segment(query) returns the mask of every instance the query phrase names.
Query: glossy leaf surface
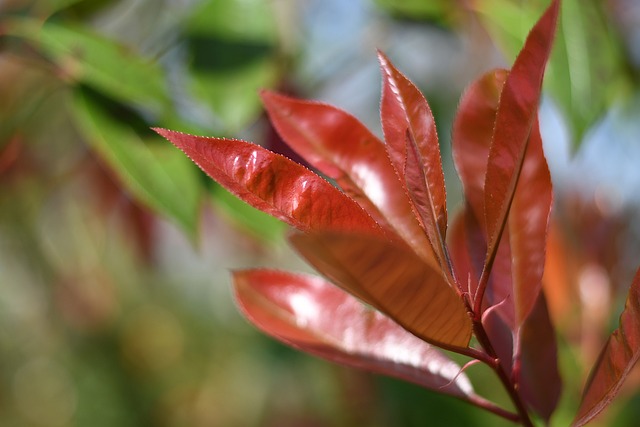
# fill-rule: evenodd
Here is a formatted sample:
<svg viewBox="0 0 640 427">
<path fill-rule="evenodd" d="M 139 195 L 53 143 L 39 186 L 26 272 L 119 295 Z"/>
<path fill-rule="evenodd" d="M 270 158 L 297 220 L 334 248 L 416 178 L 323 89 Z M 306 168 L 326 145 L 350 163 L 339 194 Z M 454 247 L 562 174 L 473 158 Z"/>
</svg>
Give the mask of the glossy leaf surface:
<svg viewBox="0 0 640 427">
<path fill-rule="evenodd" d="M 488 240 L 488 260 L 492 255 L 497 247 L 512 202 L 528 143 L 530 132 L 537 114 L 544 69 L 551 50 L 558 15 L 559 1 L 555 0 L 531 31 L 507 78 L 502 91 L 495 123 L 494 134 L 489 156 L 489 164 L 485 180 L 485 212 Z"/>
<path fill-rule="evenodd" d="M 428 342 L 447 347 L 467 347 L 471 336 L 471 322 L 467 314 L 465 307 L 454 290 L 449 286 L 441 272 L 428 265 L 409 249 L 378 238 L 348 234 L 325 234 L 296 234 L 291 237 L 292 244 L 316 269 L 344 289 L 385 313 L 410 332 Z"/>
<path fill-rule="evenodd" d="M 273 216 L 300 230 L 309 231 L 341 230 L 345 231 L 381 234 L 381 230 L 374 220 L 351 199 L 342 193 L 326 181 L 302 166 L 290 160 L 251 143 L 237 140 L 202 137 L 161 129 L 155 130 L 183 151 L 208 175 L 235 195 L 256 208 Z"/>
<path fill-rule="evenodd" d="M 425 259 L 430 256 L 428 248 L 429 243 L 414 214 L 405 191 L 388 157 L 383 143 L 374 135 L 355 117 L 335 107 L 321 103 L 294 99 L 268 91 L 262 91 L 262 98 L 271 121 L 287 144 L 318 170 L 329 177 L 336 180 L 340 187 L 356 201 L 381 224 L 386 224 L 402 237 L 411 247 Z"/>
<path fill-rule="evenodd" d="M 270 270 L 248 270 L 234 273 L 235 292 L 238 305 L 249 320 L 266 333 L 291 346 L 334 362 L 398 378 L 418 384 L 426 388 L 465 399 L 474 395 L 470 382 L 464 373 L 458 375 L 460 367 L 435 348 L 409 333 L 387 317 L 363 304 L 359 301 L 322 278 Z"/>
<path fill-rule="evenodd" d="M 381 120 L 388 153 L 395 168 L 404 183 L 416 212 L 438 257 L 444 262 L 442 246 L 446 233 L 447 224 L 446 193 L 439 146 L 435 122 L 429 106 L 419 89 L 395 68 L 384 54 L 378 53 L 383 76 L 383 82 L 381 108 Z M 410 161 L 410 156 L 415 160 Z"/>
<path fill-rule="evenodd" d="M 638 270 L 630 288 L 625 307 L 620 317 L 619 326 L 612 334 L 603 349 L 591 373 L 584 390 L 581 404 L 574 422 L 575 427 L 585 425 L 606 408 L 618 393 L 625 380 L 640 357 L 640 270 Z"/>
</svg>

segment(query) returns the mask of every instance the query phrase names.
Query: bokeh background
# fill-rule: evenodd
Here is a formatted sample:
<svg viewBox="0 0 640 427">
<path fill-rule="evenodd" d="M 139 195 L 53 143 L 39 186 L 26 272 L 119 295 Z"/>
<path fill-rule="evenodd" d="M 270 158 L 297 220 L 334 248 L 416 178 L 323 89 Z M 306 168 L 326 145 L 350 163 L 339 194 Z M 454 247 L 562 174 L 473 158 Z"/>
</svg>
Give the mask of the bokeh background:
<svg viewBox="0 0 640 427">
<path fill-rule="evenodd" d="M 257 94 L 260 88 L 273 88 L 296 96 L 324 100 L 350 111 L 380 135 L 378 116 L 380 81 L 375 49 L 381 49 L 425 92 L 438 123 L 451 212 L 462 200 L 449 149 L 449 130 L 460 94 L 468 83 L 493 66 L 509 66 L 547 0 L 0 0 L 0 425 L 9 427 L 118 426 L 270 427 L 507 425 L 492 415 L 412 385 L 340 367 L 294 351 L 259 334 L 235 311 L 228 270 L 256 265 L 308 270 L 285 245 L 285 226 L 241 204 L 205 177 L 185 156 L 149 129 L 163 127 L 204 135 L 243 138 L 294 157 L 266 122 Z M 631 277 L 640 260 L 640 92 L 640 3 L 634 0 L 565 0 L 556 47 L 547 73 L 541 117 L 545 148 L 557 194 L 545 287 L 558 328 L 565 392 L 553 425 L 568 425 L 578 402 L 581 385 L 606 336 L 615 326 Z M 633 375 L 617 404 L 600 420 L 601 425 L 634 426 L 640 417 L 639 375 Z M 498 383 L 479 367 L 468 370 L 479 392 L 507 404 Z"/>
</svg>

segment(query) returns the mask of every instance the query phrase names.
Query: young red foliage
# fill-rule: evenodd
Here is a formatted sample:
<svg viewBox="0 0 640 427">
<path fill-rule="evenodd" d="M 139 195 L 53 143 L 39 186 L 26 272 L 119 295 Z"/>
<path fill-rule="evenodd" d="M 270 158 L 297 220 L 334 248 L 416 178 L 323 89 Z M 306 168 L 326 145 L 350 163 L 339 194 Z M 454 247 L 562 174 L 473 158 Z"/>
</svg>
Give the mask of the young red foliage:
<svg viewBox="0 0 640 427">
<path fill-rule="evenodd" d="M 430 108 L 425 98 L 416 86 L 393 66 L 385 55 L 379 51 L 379 60 L 383 76 L 383 83 L 381 107 L 381 122 L 388 152 L 394 167 L 408 194 L 413 208 L 432 245 L 434 251 L 443 266 L 447 265 L 444 246 L 447 224 L 446 197 L 445 183 L 435 122 Z"/>
<path fill-rule="evenodd" d="M 206 173 L 244 201 L 284 221 L 301 232 L 291 235 L 291 244 L 330 282 L 320 278 L 267 270 L 252 270 L 234 273 L 235 298 L 244 314 L 265 332 L 290 345 L 332 361 L 400 378 L 461 399 L 529 427 L 531 410 L 548 422 L 557 404 L 561 389 L 555 335 L 541 287 L 552 198 L 551 182 L 538 127 L 537 112 L 544 70 L 550 53 L 561 1 L 554 0 L 532 30 L 512 69 L 489 72 L 471 86 L 462 99 L 453 129 L 453 155 L 464 189 L 466 205 L 447 232 L 446 193 L 435 124 L 430 108 L 419 90 L 395 68 L 384 54 L 379 54 L 383 78 L 381 120 L 386 144 L 379 140 L 354 117 L 330 105 L 293 99 L 267 91 L 261 94 L 270 118 L 283 139 L 315 168 L 337 182 L 342 192 L 319 176 L 294 162 L 245 141 L 200 137 L 157 129 L 195 161 Z M 607 343 L 585 389 L 575 425 L 586 424 L 609 404 L 640 355 L 640 271 L 633 282 L 620 326 Z M 458 366 L 432 346 L 436 345 L 479 360 L 494 370 L 513 402 L 516 413 L 508 412 L 477 396 L 464 373 L 456 377 Z M 480 347 L 468 347 L 473 333 Z"/>
<path fill-rule="evenodd" d="M 484 187 L 484 213 L 487 237 L 487 256 L 484 270 L 479 287 L 479 296 L 475 306 L 476 311 L 480 311 L 486 283 L 505 228 L 514 199 L 533 128 L 537 128 L 537 112 L 545 66 L 550 54 L 559 12 L 560 1 L 554 0 L 544 14 L 531 31 L 504 84 L 497 109 Z M 514 290 L 520 294 L 524 292 L 529 294 L 522 298 L 515 294 L 515 315 L 516 327 L 521 325 L 536 301 L 537 291 L 529 292 L 525 291 L 527 284 L 525 279 L 524 283 L 516 283 Z"/>
<path fill-rule="evenodd" d="M 263 91 L 261 96 L 271 121 L 284 140 L 303 158 L 311 165 L 330 178 L 335 180 L 339 186 L 378 222 L 386 228 L 391 228 L 425 260 L 432 260 L 429 243 L 412 209 L 402 185 L 386 152 L 385 145 L 358 120 L 351 115 L 335 107 L 317 102 L 294 99 L 273 92 Z"/>
<path fill-rule="evenodd" d="M 455 347 L 466 348 L 471 337 L 471 323 L 464 305 L 456 293 L 448 284 L 442 272 L 425 263 L 407 248 L 380 239 L 343 233 L 339 234 L 326 234 L 294 234 L 291 238 L 294 247 L 320 272 L 344 289 L 376 308 L 384 312 L 410 332 L 427 342 L 447 348 Z"/>
<path fill-rule="evenodd" d="M 183 151 L 208 175 L 232 193 L 249 204 L 303 231 L 343 231 L 382 234 L 382 230 L 372 217 L 352 200 L 319 176 L 300 165 L 284 157 L 264 149 L 257 145 L 245 141 L 217 138 L 200 137 L 162 129 L 155 129 L 158 133 L 166 138 Z"/>
<path fill-rule="evenodd" d="M 234 271 L 236 299 L 243 313 L 265 332 L 297 348 L 337 362 L 382 373 L 416 383 L 430 389 L 467 400 L 473 396 L 473 389 L 465 373 L 458 375 L 460 367 L 437 349 L 414 336 L 387 317 L 367 307 L 355 298 L 319 277 L 272 270 L 259 270 Z"/>
</svg>

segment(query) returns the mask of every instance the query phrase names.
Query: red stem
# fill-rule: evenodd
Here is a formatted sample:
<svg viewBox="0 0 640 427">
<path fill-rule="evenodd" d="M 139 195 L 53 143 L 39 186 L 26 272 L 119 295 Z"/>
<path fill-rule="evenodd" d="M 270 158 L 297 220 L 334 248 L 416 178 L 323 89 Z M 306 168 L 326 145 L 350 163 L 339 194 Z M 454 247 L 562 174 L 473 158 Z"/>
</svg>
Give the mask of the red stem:
<svg viewBox="0 0 640 427">
<path fill-rule="evenodd" d="M 522 400 L 512 379 L 504 369 L 482 324 L 482 317 L 481 304 L 488 279 L 497 251 L 497 242 L 494 249 L 489 255 L 479 282 L 478 291 L 473 301 L 463 298 L 473 323 L 473 331 L 483 351 L 467 347 L 463 353 L 460 349 L 449 349 L 462 354 L 480 360 L 491 368 L 497 375 L 502 383 L 517 411 L 517 415 L 498 407 L 490 402 L 480 398 L 478 402 L 470 402 L 480 407 L 502 417 L 514 422 L 519 422 L 525 427 L 534 427 L 527 409 Z M 452 265 L 449 261 L 450 275 L 458 289 L 462 290 Z M 446 243 L 443 247 L 446 260 L 450 259 Z M 504 229 L 504 225 L 499 231 L 498 242 Z"/>
</svg>

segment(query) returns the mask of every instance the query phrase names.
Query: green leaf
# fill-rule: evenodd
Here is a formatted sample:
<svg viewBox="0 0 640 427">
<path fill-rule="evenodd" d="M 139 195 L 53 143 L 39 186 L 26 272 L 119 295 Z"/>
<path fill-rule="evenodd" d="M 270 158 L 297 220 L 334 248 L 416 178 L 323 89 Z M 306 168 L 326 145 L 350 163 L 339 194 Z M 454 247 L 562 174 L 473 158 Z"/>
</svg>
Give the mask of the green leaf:
<svg viewBox="0 0 640 427">
<path fill-rule="evenodd" d="M 458 6 L 452 0 L 404 0 L 400 1 L 394 0 L 375 0 L 375 4 L 392 14 L 401 17 L 418 20 L 435 20 L 445 22 L 450 21 L 450 16 Z"/>
<path fill-rule="evenodd" d="M 275 218 L 251 206 L 245 202 L 239 199 L 223 188 L 218 187 L 214 192 L 213 198 L 214 204 L 220 208 L 230 219 L 238 224 L 252 234 L 268 242 L 276 242 L 281 239 L 286 229 L 286 225 Z"/>
<path fill-rule="evenodd" d="M 115 172 L 135 197 L 156 211 L 172 219 L 183 228 L 192 237 L 196 235 L 199 205 L 202 191 L 197 172 L 183 155 L 169 146 L 145 144 L 135 132 L 125 125 L 114 120 L 97 104 L 81 94 L 77 94 L 74 99 L 73 112 L 79 128 L 89 143 Z"/>
<path fill-rule="evenodd" d="M 278 68 L 275 59 L 268 57 L 264 57 L 230 69 L 223 67 L 219 70 L 213 69 L 204 70 L 196 69 L 189 74 L 188 89 L 191 94 L 205 106 L 210 108 L 222 125 L 225 132 L 235 134 L 244 128 L 261 114 L 262 110 L 258 93 L 260 89 L 275 86 Z"/>
<path fill-rule="evenodd" d="M 256 0 L 230 1 L 209 0 L 200 2 L 200 5 L 186 22 L 185 26 L 188 34 L 215 35 L 234 40 L 255 41 L 261 42 L 266 41 L 275 42 L 277 34 L 277 28 L 274 13 L 274 6 L 271 1 Z"/>
<path fill-rule="evenodd" d="M 132 104 L 159 116 L 170 108 L 169 98 L 162 70 L 157 64 L 144 58 L 132 49 L 86 28 L 67 24 L 63 26 L 50 22 L 42 25 L 34 20 L 22 19 L 9 21 L 6 26 L 8 34 L 25 38 L 33 43 L 58 66 L 66 78 L 74 82 L 82 82 L 107 95 L 128 104 Z"/>
</svg>

